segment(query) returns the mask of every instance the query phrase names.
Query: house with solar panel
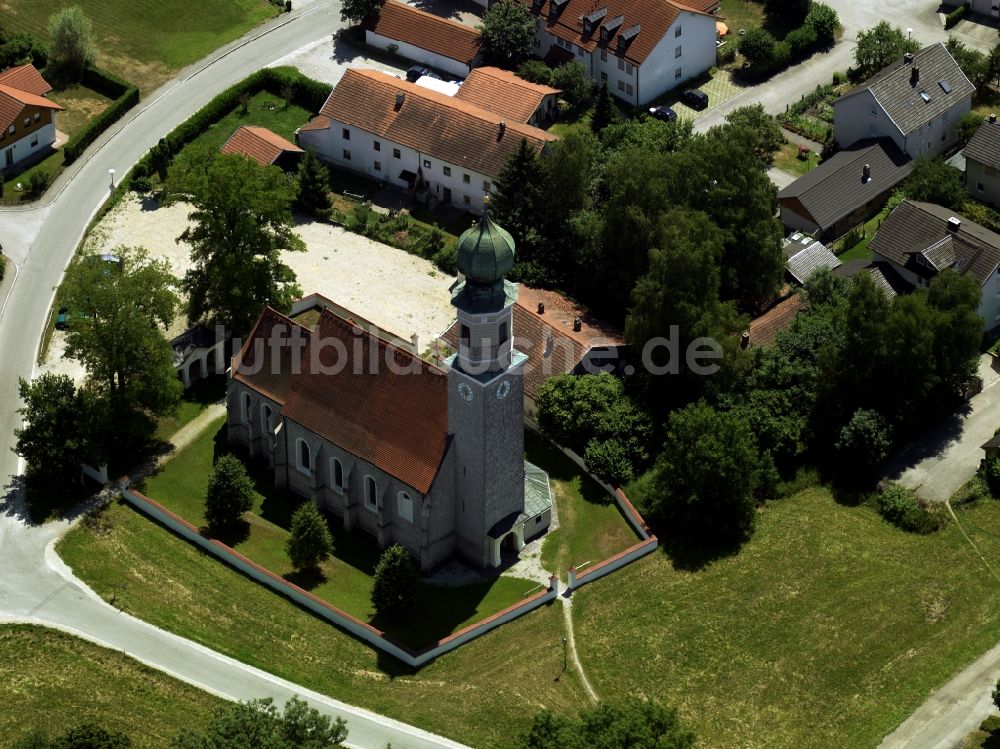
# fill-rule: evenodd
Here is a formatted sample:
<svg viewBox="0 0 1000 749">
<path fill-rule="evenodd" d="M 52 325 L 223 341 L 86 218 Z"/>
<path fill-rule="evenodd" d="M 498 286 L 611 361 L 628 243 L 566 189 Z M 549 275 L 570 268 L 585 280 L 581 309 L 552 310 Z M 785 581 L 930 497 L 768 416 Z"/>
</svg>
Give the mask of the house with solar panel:
<svg viewBox="0 0 1000 749">
<path fill-rule="evenodd" d="M 227 391 L 227 437 L 272 467 L 276 484 L 316 503 L 349 528 L 371 535 L 381 548 L 396 543 L 407 548 L 423 570 L 432 569 L 455 555 L 478 567 L 496 567 L 549 527 L 553 500 L 547 474 L 524 460 L 522 400 L 526 355 L 514 347 L 513 313 L 519 288 L 504 278 L 514 264 L 514 241 L 484 213 L 478 224 L 461 235 L 456 253 L 460 279 L 452 288 L 458 323 L 458 348 L 439 368 L 348 316 L 323 308 L 314 327 L 306 327 L 270 308 L 264 309 L 249 338 L 232 360 Z"/>
</svg>

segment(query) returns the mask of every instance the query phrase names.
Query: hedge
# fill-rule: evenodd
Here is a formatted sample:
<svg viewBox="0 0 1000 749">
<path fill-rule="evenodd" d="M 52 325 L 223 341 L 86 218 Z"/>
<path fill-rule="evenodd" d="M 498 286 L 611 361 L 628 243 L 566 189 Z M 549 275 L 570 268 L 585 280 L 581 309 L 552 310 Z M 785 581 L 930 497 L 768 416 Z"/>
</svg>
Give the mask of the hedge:
<svg viewBox="0 0 1000 749">
<path fill-rule="evenodd" d="M 956 25 L 961 20 L 965 17 L 968 9 L 967 5 L 962 4 L 947 14 L 945 18 L 945 28 L 949 29 Z"/>
<path fill-rule="evenodd" d="M 112 104 L 88 124 L 86 128 L 71 139 L 64 147 L 64 165 L 70 165 L 106 130 L 140 101 L 140 93 L 138 88 L 104 71 L 88 65 L 82 78 L 82 84 L 114 100 Z"/>
</svg>

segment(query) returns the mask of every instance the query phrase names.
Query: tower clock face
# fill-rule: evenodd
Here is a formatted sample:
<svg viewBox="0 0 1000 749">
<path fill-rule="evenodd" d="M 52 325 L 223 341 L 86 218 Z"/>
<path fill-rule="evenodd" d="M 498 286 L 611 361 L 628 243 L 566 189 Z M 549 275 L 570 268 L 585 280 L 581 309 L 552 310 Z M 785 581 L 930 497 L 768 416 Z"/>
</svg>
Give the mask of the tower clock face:
<svg viewBox="0 0 1000 749">
<path fill-rule="evenodd" d="M 499 401 L 506 398 L 510 391 L 511 387 L 510 382 L 506 380 L 500 383 L 496 390 L 496 396 Z"/>
<path fill-rule="evenodd" d="M 458 393 L 465 401 L 470 402 L 473 400 L 473 391 L 469 384 L 462 382 L 458 384 Z"/>
</svg>

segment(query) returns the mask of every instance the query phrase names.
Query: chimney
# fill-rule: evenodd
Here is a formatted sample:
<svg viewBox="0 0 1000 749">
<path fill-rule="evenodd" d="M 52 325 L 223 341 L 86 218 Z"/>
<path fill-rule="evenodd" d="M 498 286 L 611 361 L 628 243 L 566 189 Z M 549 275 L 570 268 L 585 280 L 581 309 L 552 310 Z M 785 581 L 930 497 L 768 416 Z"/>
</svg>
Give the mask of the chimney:
<svg viewBox="0 0 1000 749">
<path fill-rule="evenodd" d="M 574 332 L 580 332 L 582 329 L 582 321 L 580 317 L 575 317 L 573 321 L 573 328 Z"/>
<path fill-rule="evenodd" d="M 871 169 L 870 164 L 865 163 L 863 167 L 862 180 L 863 183 L 868 183 L 871 179 Z"/>
<path fill-rule="evenodd" d="M 959 231 L 961 224 L 961 220 L 958 218 L 953 216 L 948 219 L 948 230 L 955 232 Z"/>
<path fill-rule="evenodd" d="M 906 52 L 904 55 L 904 64 L 912 64 L 914 60 L 914 55 L 910 52 Z"/>
<path fill-rule="evenodd" d="M 990 114 L 988 119 L 989 123 L 994 124 L 998 123 L 997 122 L 997 115 L 995 114 Z"/>
<path fill-rule="evenodd" d="M 499 131 L 498 140 L 503 138 L 506 128 L 506 123 L 502 119 L 499 123 Z"/>
<path fill-rule="evenodd" d="M 915 65 L 911 69 L 911 77 L 910 79 L 911 85 L 916 85 L 919 81 L 919 67 Z"/>
<path fill-rule="evenodd" d="M 541 315 L 544 314 L 545 310 L 545 306 L 544 302 L 540 301 L 537 305 L 537 314 Z"/>
<path fill-rule="evenodd" d="M 400 110 L 405 100 L 405 92 L 398 92 L 396 95 L 395 108 L 396 112 Z"/>
<path fill-rule="evenodd" d="M 749 331 L 745 331 L 741 334 L 740 343 L 740 348 L 745 351 L 750 345 L 750 336 Z"/>
</svg>

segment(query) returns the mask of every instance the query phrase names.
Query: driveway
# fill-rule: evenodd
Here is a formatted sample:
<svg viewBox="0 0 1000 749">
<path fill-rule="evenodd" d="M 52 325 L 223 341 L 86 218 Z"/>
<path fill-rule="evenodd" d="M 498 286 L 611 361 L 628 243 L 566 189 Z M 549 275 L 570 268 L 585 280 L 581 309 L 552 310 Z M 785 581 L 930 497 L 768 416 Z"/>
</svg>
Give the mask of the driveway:
<svg viewBox="0 0 1000 749">
<path fill-rule="evenodd" d="M 964 408 L 941 424 L 929 430 L 916 441 L 905 448 L 886 468 L 885 475 L 914 490 L 924 499 L 941 502 L 946 501 L 975 474 L 983 455 L 980 445 L 991 438 L 1000 425 L 1000 376 L 990 367 L 990 357 L 985 355 L 980 360 L 979 374 L 984 380 L 984 390 L 971 399 Z"/>
</svg>

